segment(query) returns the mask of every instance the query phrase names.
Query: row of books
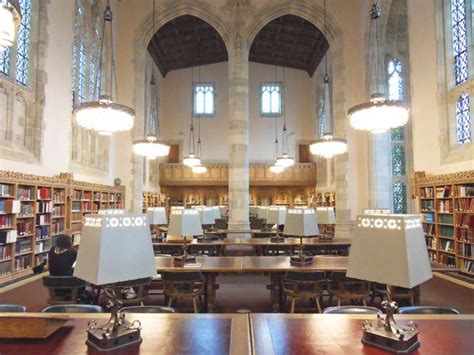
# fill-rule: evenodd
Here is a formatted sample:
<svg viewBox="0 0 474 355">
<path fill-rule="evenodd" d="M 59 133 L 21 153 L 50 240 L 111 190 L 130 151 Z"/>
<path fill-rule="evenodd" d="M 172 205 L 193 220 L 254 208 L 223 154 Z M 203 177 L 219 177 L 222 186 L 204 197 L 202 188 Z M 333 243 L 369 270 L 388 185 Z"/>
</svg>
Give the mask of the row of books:
<svg viewBox="0 0 474 355">
<path fill-rule="evenodd" d="M 73 201 L 72 204 L 72 212 L 80 212 L 81 210 L 81 202 L 79 201 Z"/>
<path fill-rule="evenodd" d="M 457 240 L 461 241 L 466 242 L 474 243 L 474 230 L 472 229 L 458 229 L 457 232 Z"/>
<path fill-rule="evenodd" d="M 32 204 L 26 203 L 21 203 L 20 207 L 20 211 L 19 215 L 22 216 L 29 216 L 34 214 L 34 209 Z"/>
<path fill-rule="evenodd" d="M 78 232 L 82 231 L 82 224 L 80 223 L 76 223 L 71 225 L 71 229 L 74 234 L 74 232 Z"/>
<path fill-rule="evenodd" d="M 427 247 L 428 247 L 432 249 L 436 249 L 436 238 L 432 238 L 429 237 L 425 238 L 426 239 L 426 243 Z"/>
<path fill-rule="evenodd" d="M 20 200 L 35 200 L 34 191 L 35 188 L 33 186 L 29 187 L 20 186 L 18 187 L 17 198 Z"/>
<path fill-rule="evenodd" d="M 434 196 L 434 191 L 433 187 L 425 187 L 420 189 L 420 197 L 423 198 L 433 198 Z"/>
<path fill-rule="evenodd" d="M 450 255 L 441 253 L 440 256 L 439 262 L 442 264 L 446 265 L 446 266 L 455 268 L 456 266 L 456 264 L 455 257 Z"/>
<path fill-rule="evenodd" d="M 51 216 L 48 214 L 39 214 L 37 215 L 36 216 L 36 225 L 46 225 L 51 223 Z"/>
<path fill-rule="evenodd" d="M 458 244 L 457 249 L 458 247 L 458 254 L 461 256 L 465 257 L 474 258 L 474 244 Z"/>
<path fill-rule="evenodd" d="M 24 255 L 26 256 L 17 257 L 15 260 L 15 264 L 14 266 L 16 271 L 20 271 L 31 268 L 31 259 L 30 255 Z"/>
<path fill-rule="evenodd" d="M 467 228 L 474 229 L 474 213 L 472 214 L 462 214 L 456 215 L 456 226 Z"/>
<path fill-rule="evenodd" d="M 0 261 L 10 259 L 12 258 L 11 249 L 11 245 L 0 245 Z"/>
<path fill-rule="evenodd" d="M 15 244 L 15 255 L 16 255 L 31 251 L 31 241 L 28 237 L 27 239 L 22 239 L 18 240 Z"/>
<path fill-rule="evenodd" d="M 36 255 L 35 258 L 35 265 L 39 265 L 40 264 L 44 261 L 48 259 L 48 255 L 47 253 L 43 253 L 43 254 Z"/>
<path fill-rule="evenodd" d="M 466 261 L 462 264 L 461 269 L 462 270 L 466 272 L 473 273 L 474 273 L 474 261 Z"/>
<path fill-rule="evenodd" d="M 457 201 L 456 210 L 462 212 L 467 212 L 472 211 L 474 214 L 474 198 L 459 198 L 461 199 L 457 199 Z"/>
<path fill-rule="evenodd" d="M 439 230 L 439 236 L 453 238 L 454 236 L 454 228 L 449 226 L 438 226 Z"/>
<path fill-rule="evenodd" d="M 4 215 L 0 216 L 0 228 L 11 228 L 12 226 L 13 221 L 13 217 L 10 215 Z"/>
<path fill-rule="evenodd" d="M 13 185 L 5 184 L 0 184 L 0 197 L 9 197 L 13 196 Z"/>
<path fill-rule="evenodd" d="M 432 200 L 421 200 L 421 209 L 425 211 L 429 211 L 434 210 L 434 201 Z"/>
<path fill-rule="evenodd" d="M 463 185 L 457 186 L 457 196 L 460 197 L 474 197 L 474 184 L 470 184 L 472 185 Z"/>
<path fill-rule="evenodd" d="M 454 247 L 455 243 L 454 241 L 446 240 L 441 240 L 440 246 L 440 250 L 444 250 L 445 251 L 454 253 Z"/>
<path fill-rule="evenodd" d="M 37 192 L 37 199 L 40 200 L 50 200 L 51 198 L 51 188 L 42 187 L 38 187 Z"/>
<path fill-rule="evenodd" d="M 55 205 L 57 206 L 53 206 L 52 212 L 52 216 L 55 217 L 60 217 L 65 216 L 66 212 L 66 208 L 65 205 Z"/>
<path fill-rule="evenodd" d="M 53 202 L 56 203 L 63 203 L 66 201 L 65 194 L 65 190 L 63 189 L 59 190 L 54 190 L 53 193 Z"/>
<path fill-rule="evenodd" d="M 49 236 L 50 226 L 37 226 L 35 229 L 35 238 L 36 240 L 40 240 L 49 238 Z"/>
<path fill-rule="evenodd" d="M 452 200 L 439 200 L 441 201 L 437 201 L 437 212 L 441 212 L 441 213 L 445 212 L 448 213 L 452 213 L 453 211 L 453 204 Z"/>
<path fill-rule="evenodd" d="M 432 235 L 436 234 L 435 233 L 435 225 L 433 224 L 423 224 L 423 229 L 425 234 Z"/>
<path fill-rule="evenodd" d="M 52 212 L 53 205 L 52 202 L 37 202 L 37 213 L 48 213 Z"/>
<path fill-rule="evenodd" d="M 5 276 L 9 274 L 11 274 L 11 264 L 9 263 L 0 263 L 0 276 Z"/>
<path fill-rule="evenodd" d="M 452 189 L 450 185 L 447 185 L 443 187 L 436 187 L 436 198 L 445 198 L 452 197 Z"/>
<path fill-rule="evenodd" d="M 28 220 L 21 220 L 17 221 L 17 232 L 19 236 L 27 235 L 31 233 L 33 224 Z"/>
<path fill-rule="evenodd" d="M 37 241 L 35 244 L 35 253 L 39 253 L 47 251 L 49 251 L 51 247 L 51 240 L 44 240 L 42 241 Z"/>
<path fill-rule="evenodd" d="M 421 213 L 422 221 L 422 222 L 429 223 L 434 223 L 435 221 L 435 216 L 433 212 L 427 212 L 425 213 Z"/>
<path fill-rule="evenodd" d="M 432 251 L 429 251 L 428 249 L 428 255 L 431 262 L 437 262 L 436 256 L 436 252 Z"/>
<path fill-rule="evenodd" d="M 65 224 L 63 219 L 60 219 L 53 222 L 51 232 L 52 230 L 52 234 L 59 234 L 64 232 L 65 230 Z"/>
</svg>

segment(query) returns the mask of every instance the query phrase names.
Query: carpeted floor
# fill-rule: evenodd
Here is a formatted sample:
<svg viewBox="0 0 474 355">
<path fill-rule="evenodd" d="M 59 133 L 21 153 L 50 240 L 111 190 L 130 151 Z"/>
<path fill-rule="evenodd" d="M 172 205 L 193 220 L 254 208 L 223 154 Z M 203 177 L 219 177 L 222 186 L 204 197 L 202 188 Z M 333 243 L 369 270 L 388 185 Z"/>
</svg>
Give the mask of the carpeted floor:
<svg viewBox="0 0 474 355">
<path fill-rule="evenodd" d="M 245 309 L 254 312 L 266 313 L 271 311 L 270 292 L 266 289 L 266 285 L 269 281 L 269 277 L 253 274 L 228 275 L 219 276 L 217 280 L 221 288 L 217 292 L 216 313 L 230 313 Z M 470 289 L 439 278 L 435 277 L 421 286 L 421 304 L 449 307 L 453 307 L 466 314 L 474 314 L 474 290 Z M 13 303 L 26 305 L 29 311 L 41 311 L 47 304 L 48 293 L 39 279 L 8 291 L 0 294 L 0 303 Z M 181 312 L 192 312 L 191 304 L 179 303 L 175 306 Z M 162 297 L 151 299 L 151 303 L 163 305 Z M 323 308 L 329 306 L 326 299 L 322 303 Z M 312 307 L 310 303 L 299 305 L 307 308 Z"/>
</svg>

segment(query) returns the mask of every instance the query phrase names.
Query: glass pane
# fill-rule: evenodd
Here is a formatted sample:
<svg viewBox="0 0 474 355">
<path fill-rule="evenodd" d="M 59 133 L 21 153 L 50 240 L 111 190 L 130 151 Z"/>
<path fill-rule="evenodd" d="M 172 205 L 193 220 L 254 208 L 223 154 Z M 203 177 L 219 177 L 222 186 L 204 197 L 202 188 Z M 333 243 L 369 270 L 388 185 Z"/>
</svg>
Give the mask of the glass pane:
<svg viewBox="0 0 474 355">
<path fill-rule="evenodd" d="M 95 79 L 96 72 L 95 63 L 95 59 L 93 55 L 92 54 L 90 59 L 89 74 L 89 101 L 93 101 L 95 97 L 95 91 L 96 84 Z"/>
<path fill-rule="evenodd" d="M 393 191 L 393 205 L 394 213 L 399 214 L 406 214 L 407 212 L 407 190 L 406 185 L 402 182 L 395 182 L 392 187 Z"/>
<path fill-rule="evenodd" d="M 268 91 L 264 91 L 263 93 L 262 91 L 262 96 L 261 109 L 262 113 L 270 113 L 270 94 Z"/>
<path fill-rule="evenodd" d="M 6 75 L 7 76 L 9 75 L 10 59 L 10 49 L 8 46 L 0 55 L 0 74 Z"/>
<path fill-rule="evenodd" d="M 281 114 L 281 89 L 279 84 L 273 84 L 269 85 L 261 85 L 261 113 L 264 115 L 277 115 Z"/>
<path fill-rule="evenodd" d="M 196 114 L 200 114 L 204 113 L 204 95 L 202 91 L 198 91 L 196 94 L 195 98 L 196 104 L 196 108 L 195 112 Z"/>
<path fill-rule="evenodd" d="M 78 98 L 79 103 L 83 102 L 85 98 L 86 78 L 86 49 L 83 42 L 82 44 L 81 42 L 79 57 L 79 67 Z"/>
<path fill-rule="evenodd" d="M 467 45 L 467 40 L 466 9 L 465 0 L 451 0 L 451 10 L 452 30 L 452 34 L 454 62 L 454 66 L 455 84 L 458 85 L 464 83 L 468 78 L 468 68 Z"/>
<path fill-rule="evenodd" d="M 405 139 L 405 131 L 404 133 L 405 128 L 403 127 L 399 127 L 391 129 L 391 138 L 392 142 L 403 142 Z"/>
<path fill-rule="evenodd" d="M 457 144 L 463 144 L 471 142 L 471 127 L 470 104 L 470 98 L 467 93 L 463 93 L 459 98 L 456 104 L 456 122 Z"/>
<path fill-rule="evenodd" d="M 398 145 L 394 144 L 393 146 L 392 144 L 392 172 L 393 176 L 399 177 L 404 176 L 406 175 L 405 160 L 405 149 L 403 145 Z"/>
<path fill-rule="evenodd" d="M 17 35 L 17 42 L 16 65 L 16 80 L 18 83 L 26 86 L 28 83 L 28 70 L 29 66 L 30 46 L 31 18 L 31 7 L 30 0 L 20 0 L 19 2 L 22 15 L 21 22 Z"/>
<path fill-rule="evenodd" d="M 210 115 L 214 113 L 213 111 L 214 105 L 214 96 L 212 92 L 212 90 L 208 90 L 205 95 L 205 103 L 204 101 L 205 108 L 204 113 L 206 114 L 210 114 Z"/>
</svg>

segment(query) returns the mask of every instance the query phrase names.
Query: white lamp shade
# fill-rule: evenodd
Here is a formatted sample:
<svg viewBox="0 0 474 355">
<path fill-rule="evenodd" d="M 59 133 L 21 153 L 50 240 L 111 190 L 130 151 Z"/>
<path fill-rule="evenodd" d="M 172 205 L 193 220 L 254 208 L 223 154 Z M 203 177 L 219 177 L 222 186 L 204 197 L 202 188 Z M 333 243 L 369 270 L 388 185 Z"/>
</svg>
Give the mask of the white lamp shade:
<svg viewBox="0 0 474 355">
<path fill-rule="evenodd" d="M 125 214 L 125 210 L 123 209 L 102 209 L 98 211 L 98 214 Z"/>
<path fill-rule="evenodd" d="M 185 208 L 182 206 L 173 206 L 172 205 L 171 210 L 181 210 Z"/>
<path fill-rule="evenodd" d="M 147 214 L 148 222 L 149 224 L 158 225 L 165 225 L 168 223 L 166 213 L 165 207 L 150 207 L 152 208 L 147 208 Z"/>
<path fill-rule="evenodd" d="M 316 210 L 316 219 L 318 224 L 336 224 L 336 220 L 335 216 L 334 209 L 333 207 L 317 207 Z"/>
<path fill-rule="evenodd" d="M 212 208 L 214 220 L 217 219 L 221 218 L 221 216 L 220 207 L 218 206 L 212 206 L 214 207 L 210 207 Z"/>
<path fill-rule="evenodd" d="M 390 209 L 382 208 L 378 208 L 374 209 L 364 209 L 363 212 L 364 215 L 369 214 L 390 214 Z"/>
<path fill-rule="evenodd" d="M 258 215 L 259 207 L 260 206 L 249 206 L 249 213 L 255 216 Z"/>
<path fill-rule="evenodd" d="M 267 219 L 268 215 L 268 206 L 259 206 L 258 213 L 257 212 L 257 217 L 263 219 Z"/>
<path fill-rule="evenodd" d="M 348 262 L 347 276 L 364 280 L 408 288 L 412 288 L 432 278 L 432 274 L 423 231 L 419 215 L 358 215 Z"/>
<path fill-rule="evenodd" d="M 215 213 L 211 207 L 201 206 L 193 206 L 193 209 L 195 209 L 199 212 L 200 220 L 202 225 L 210 225 L 215 223 Z"/>
<path fill-rule="evenodd" d="M 218 206 L 220 211 L 221 216 L 222 216 L 226 215 L 228 211 L 228 207 L 223 205 L 219 205 L 221 206 Z"/>
<path fill-rule="evenodd" d="M 282 206 L 271 206 L 268 208 L 267 219 L 267 224 L 274 224 L 281 225 L 285 223 L 285 222 L 287 211 L 286 207 Z"/>
<path fill-rule="evenodd" d="M 199 211 L 195 209 L 176 209 L 171 211 L 170 220 L 168 228 L 168 235 L 173 236 L 198 236 L 203 235 L 203 233 Z"/>
<path fill-rule="evenodd" d="M 319 229 L 316 220 L 315 210 L 310 208 L 303 209 L 301 208 L 297 208 L 293 209 L 288 209 L 286 216 L 284 229 L 283 234 L 288 235 L 296 236 L 300 237 L 313 236 L 319 235 Z"/>
<path fill-rule="evenodd" d="M 155 261 L 149 226 L 145 215 L 139 214 L 105 215 L 90 215 L 85 217 L 80 246 L 74 271 L 74 276 L 96 285 L 102 285 L 154 276 L 156 275 Z"/>
</svg>

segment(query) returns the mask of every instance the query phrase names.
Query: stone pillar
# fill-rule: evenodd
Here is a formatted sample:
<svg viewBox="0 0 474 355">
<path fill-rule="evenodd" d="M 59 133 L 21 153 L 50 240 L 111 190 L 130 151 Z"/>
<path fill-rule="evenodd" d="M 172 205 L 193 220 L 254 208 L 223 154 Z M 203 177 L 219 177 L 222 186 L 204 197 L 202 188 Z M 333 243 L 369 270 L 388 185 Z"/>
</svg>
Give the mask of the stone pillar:
<svg viewBox="0 0 474 355">
<path fill-rule="evenodd" d="M 248 151 L 249 145 L 249 123 L 248 100 L 249 91 L 248 76 L 248 69 L 249 65 L 248 58 L 248 47 L 241 34 L 241 27 L 237 25 L 231 39 L 231 45 L 229 49 L 229 178 L 229 228 L 249 229 L 249 155 Z M 241 235 L 232 235 L 235 237 L 246 237 Z"/>
</svg>

